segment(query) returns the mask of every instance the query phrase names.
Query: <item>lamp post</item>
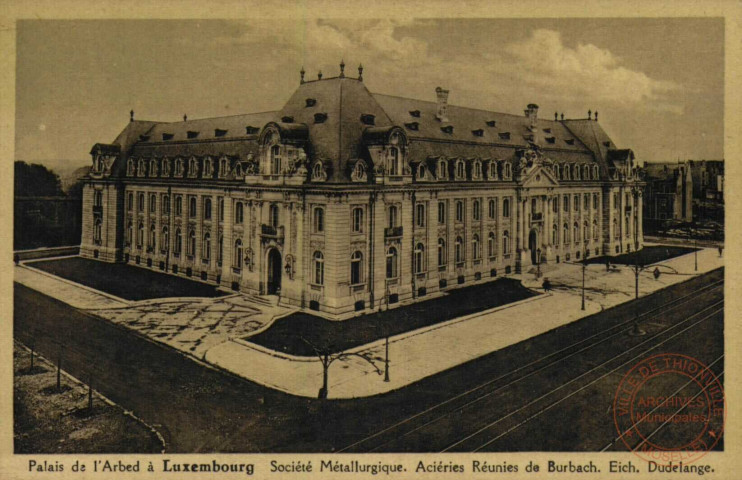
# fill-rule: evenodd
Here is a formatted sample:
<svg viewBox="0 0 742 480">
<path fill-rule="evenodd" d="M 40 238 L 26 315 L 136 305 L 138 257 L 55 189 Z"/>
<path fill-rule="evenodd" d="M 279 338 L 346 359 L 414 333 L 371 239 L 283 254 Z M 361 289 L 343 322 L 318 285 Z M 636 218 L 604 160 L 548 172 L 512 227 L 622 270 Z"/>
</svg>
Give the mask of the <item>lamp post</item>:
<svg viewBox="0 0 742 480">
<path fill-rule="evenodd" d="M 389 376 L 389 338 L 388 333 L 386 337 L 385 348 L 385 361 L 384 378 L 384 382 L 388 382 L 390 381 Z"/>
<path fill-rule="evenodd" d="M 587 264 L 587 260 L 589 256 L 589 250 L 586 245 L 585 248 L 582 263 L 582 295 L 581 310 L 584 311 L 585 309 L 585 273 Z"/>
<path fill-rule="evenodd" d="M 540 278 L 541 274 L 540 268 L 541 260 L 541 250 L 542 249 L 538 248 L 536 253 L 537 267 L 537 279 Z"/>
<path fill-rule="evenodd" d="M 635 299 L 634 318 L 632 330 L 630 331 L 630 335 L 635 336 L 641 336 L 647 333 L 639 327 L 638 322 L 639 274 L 641 270 L 639 263 L 638 220 L 638 212 L 634 211 L 634 238 L 635 248 L 634 252 L 635 260 L 634 264 L 635 282 Z M 635 182 L 631 187 L 632 194 L 635 200 L 634 204 L 635 208 L 638 202 L 636 200 L 641 193 L 639 186 Z"/>
</svg>

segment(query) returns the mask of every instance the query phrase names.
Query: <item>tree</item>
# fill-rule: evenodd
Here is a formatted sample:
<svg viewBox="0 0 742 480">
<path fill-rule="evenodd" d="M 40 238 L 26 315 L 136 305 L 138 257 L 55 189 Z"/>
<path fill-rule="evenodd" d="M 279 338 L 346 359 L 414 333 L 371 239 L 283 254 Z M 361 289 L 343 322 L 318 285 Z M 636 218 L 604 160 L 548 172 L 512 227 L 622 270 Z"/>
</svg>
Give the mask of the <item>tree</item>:
<svg viewBox="0 0 742 480">
<path fill-rule="evenodd" d="M 57 196 L 62 195 L 61 182 L 58 175 L 44 166 L 39 164 L 28 164 L 23 161 L 16 161 L 14 167 L 14 196 L 19 197 L 48 196 Z"/>
</svg>

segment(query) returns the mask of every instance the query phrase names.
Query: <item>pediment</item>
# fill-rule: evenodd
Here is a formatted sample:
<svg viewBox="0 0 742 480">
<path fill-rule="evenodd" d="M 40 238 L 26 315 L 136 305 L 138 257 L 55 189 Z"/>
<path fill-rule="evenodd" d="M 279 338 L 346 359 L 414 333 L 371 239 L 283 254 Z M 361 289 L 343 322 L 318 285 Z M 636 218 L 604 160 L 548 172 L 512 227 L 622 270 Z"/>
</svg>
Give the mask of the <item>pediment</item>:
<svg viewBox="0 0 742 480">
<path fill-rule="evenodd" d="M 546 168 L 541 165 L 536 165 L 530 169 L 522 179 L 521 184 L 526 187 L 551 187 L 558 186 L 559 183 L 550 168 Z"/>
</svg>

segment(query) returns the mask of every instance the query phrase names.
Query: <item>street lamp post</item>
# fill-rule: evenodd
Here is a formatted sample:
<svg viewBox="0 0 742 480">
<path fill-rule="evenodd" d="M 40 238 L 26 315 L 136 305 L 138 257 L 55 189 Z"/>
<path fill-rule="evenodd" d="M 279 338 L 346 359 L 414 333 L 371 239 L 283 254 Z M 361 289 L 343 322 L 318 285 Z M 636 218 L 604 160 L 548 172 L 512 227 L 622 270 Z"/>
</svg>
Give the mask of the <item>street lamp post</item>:
<svg viewBox="0 0 742 480">
<path fill-rule="evenodd" d="M 541 274 L 540 270 L 541 258 L 541 250 L 542 249 L 538 248 L 536 253 L 537 253 L 536 257 L 537 261 L 537 279 L 540 278 Z"/>
<path fill-rule="evenodd" d="M 638 210 L 633 212 L 634 218 L 634 238 L 635 248 L 634 252 L 635 260 L 634 264 L 635 282 L 635 302 L 633 328 L 630 332 L 630 335 L 635 336 L 641 336 L 647 333 L 639 327 L 638 320 L 639 312 L 638 314 L 639 283 L 639 275 L 640 271 L 639 260 L 638 217 Z M 634 204 L 635 209 L 637 202 L 636 200 L 641 193 L 638 185 L 634 184 L 631 188 L 632 194 L 635 200 Z"/>
<path fill-rule="evenodd" d="M 585 273 L 587 264 L 587 260 L 589 256 L 589 250 L 586 245 L 585 248 L 582 263 L 582 297 L 581 310 L 585 311 Z"/>
<path fill-rule="evenodd" d="M 385 363 L 384 378 L 384 382 L 388 382 L 390 381 L 389 376 L 389 337 L 387 334 L 386 338 L 385 347 Z"/>
</svg>

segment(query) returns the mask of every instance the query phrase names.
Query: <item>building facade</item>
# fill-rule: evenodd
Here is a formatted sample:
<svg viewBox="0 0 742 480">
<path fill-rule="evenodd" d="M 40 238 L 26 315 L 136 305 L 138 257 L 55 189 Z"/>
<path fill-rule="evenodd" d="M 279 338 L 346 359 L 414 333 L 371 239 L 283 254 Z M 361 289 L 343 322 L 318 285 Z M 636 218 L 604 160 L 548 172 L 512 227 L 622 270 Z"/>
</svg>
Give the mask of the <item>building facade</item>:
<svg viewBox="0 0 742 480">
<path fill-rule="evenodd" d="M 277 296 L 280 302 L 318 311 L 338 319 L 353 313 L 423 298 L 435 292 L 530 268 L 538 262 L 576 261 L 588 255 L 615 255 L 642 247 L 642 188 L 632 150 L 617 148 L 600 126 L 597 113 L 581 119 L 539 119 L 537 105 L 529 104 L 521 116 L 448 105 L 448 91 L 437 87 L 433 102 L 369 93 L 363 82 L 361 66 L 357 78 L 345 77 L 343 64 L 337 77 L 305 81 L 303 70 L 298 88 L 280 111 L 169 123 L 133 120 L 111 144 L 96 144 L 92 150 L 93 169 L 84 190 L 82 255 L 111 262 L 121 261 L 192 277 L 250 294 Z"/>
<path fill-rule="evenodd" d="M 644 215 L 645 220 L 655 225 L 659 225 L 668 220 L 676 220 L 688 222 L 693 221 L 693 203 L 694 181 L 690 166 L 686 161 L 676 163 L 646 163 L 643 170 L 645 184 Z"/>
<path fill-rule="evenodd" d="M 690 160 L 688 161 L 693 179 L 693 201 L 694 219 L 699 222 L 709 221 L 724 222 L 724 160 Z"/>
</svg>

